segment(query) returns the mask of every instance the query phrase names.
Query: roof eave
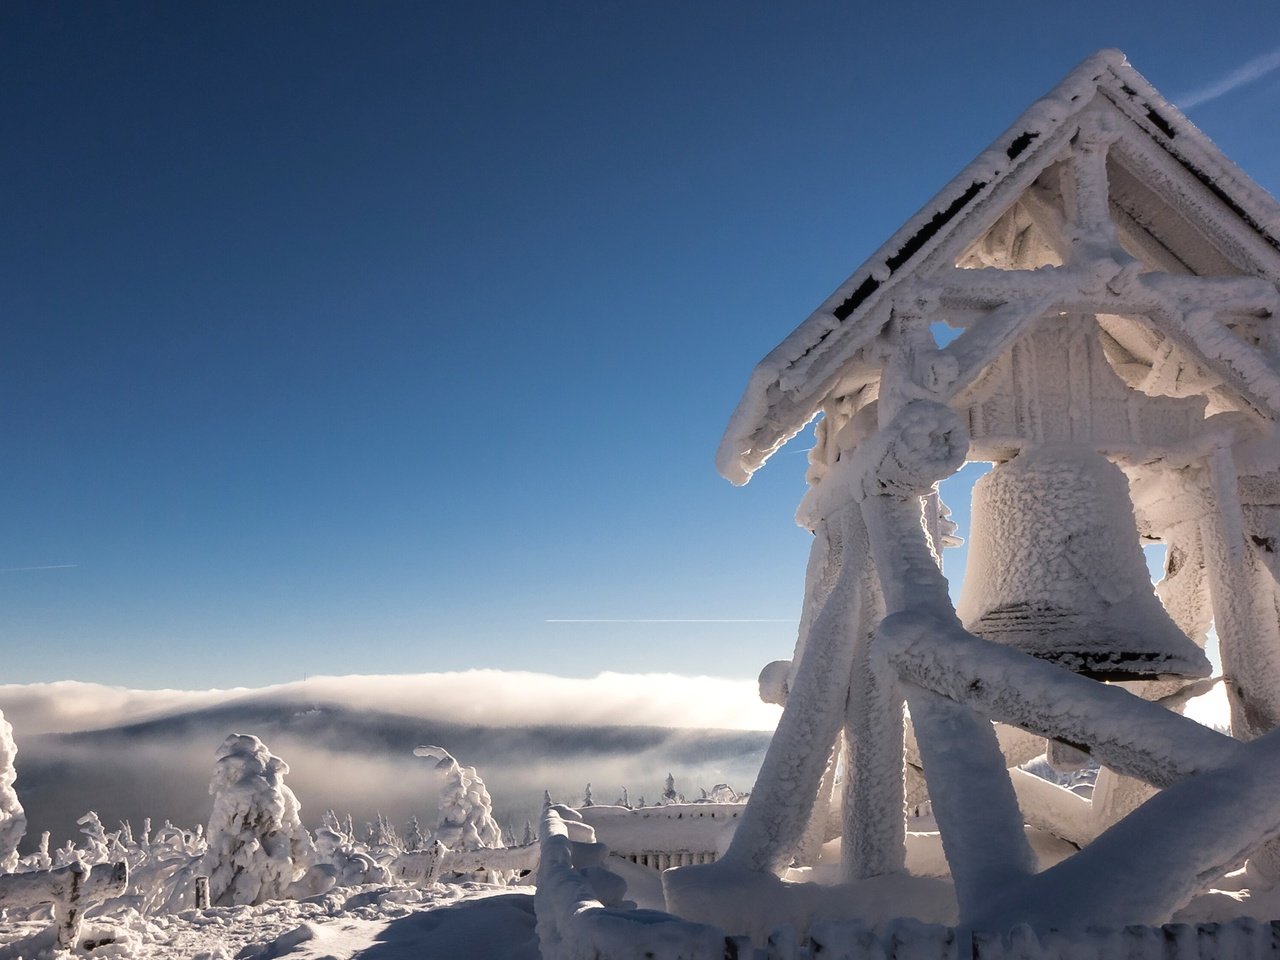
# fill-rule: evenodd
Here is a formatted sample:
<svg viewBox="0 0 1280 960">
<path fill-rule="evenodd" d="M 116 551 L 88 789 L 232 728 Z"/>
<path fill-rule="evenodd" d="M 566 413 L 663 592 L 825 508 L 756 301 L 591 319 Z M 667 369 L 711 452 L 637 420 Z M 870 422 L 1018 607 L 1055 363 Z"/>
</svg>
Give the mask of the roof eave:
<svg viewBox="0 0 1280 960">
<path fill-rule="evenodd" d="M 961 214 L 972 208 L 1025 163 L 1036 151 L 1028 149 L 1078 112 L 1103 87 L 1114 88 L 1154 139 L 1280 251 L 1280 205 L 1220 152 L 1205 135 L 1130 66 L 1121 51 L 1107 49 L 1086 58 L 1051 90 L 1022 113 L 991 146 L 966 166 L 757 365 L 726 428 L 717 453 L 717 470 L 734 485 L 744 485 L 762 464 L 816 416 L 823 398 L 800 388 L 816 354 L 828 352 L 841 339 L 840 354 L 848 358 L 880 332 L 864 325 L 890 280 L 914 269 L 963 219 Z M 770 415 L 787 395 L 795 399 L 791 415 L 770 424 Z M 839 375 L 828 375 L 823 382 L 837 380 Z M 1102 82 L 1109 73 L 1115 82 Z M 800 384 L 786 384 L 799 376 Z"/>
</svg>

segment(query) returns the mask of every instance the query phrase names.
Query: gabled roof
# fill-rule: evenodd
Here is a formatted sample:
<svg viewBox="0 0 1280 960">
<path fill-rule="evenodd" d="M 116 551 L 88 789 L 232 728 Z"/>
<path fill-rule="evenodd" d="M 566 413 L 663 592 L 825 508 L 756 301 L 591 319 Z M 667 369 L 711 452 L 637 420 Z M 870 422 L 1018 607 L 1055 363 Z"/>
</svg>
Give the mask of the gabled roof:
<svg viewBox="0 0 1280 960">
<path fill-rule="evenodd" d="M 1065 139 L 1073 133 L 1071 124 L 1099 94 L 1126 116 L 1186 182 L 1229 221 L 1249 252 L 1245 271 L 1275 284 L 1280 281 L 1280 207 L 1273 198 L 1238 169 L 1218 148 L 1129 65 L 1121 52 L 1106 49 L 1086 59 L 1045 97 L 1038 101 L 930 201 L 757 366 L 722 438 L 716 462 L 721 474 L 736 484 L 743 484 L 767 458 L 809 423 L 859 352 L 876 338 L 888 320 L 888 293 L 906 277 L 921 270 L 940 247 L 951 248 L 962 234 L 977 234 L 1016 199 L 1009 191 L 1024 189 L 1035 175 L 1053 162 Z"/>
</svg>

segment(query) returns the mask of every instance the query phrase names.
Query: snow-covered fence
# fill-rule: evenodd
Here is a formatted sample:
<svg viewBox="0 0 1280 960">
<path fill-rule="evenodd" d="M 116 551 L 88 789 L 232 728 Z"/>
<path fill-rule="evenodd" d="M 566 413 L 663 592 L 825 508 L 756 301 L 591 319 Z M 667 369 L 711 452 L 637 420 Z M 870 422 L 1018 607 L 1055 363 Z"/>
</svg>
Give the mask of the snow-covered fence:
<svg viewBox="0 0 1280 960">
<path fill-rule="evenodd" d="M 424 850 L 408 851 L 402 853 L 389 863 L 389 869 L 395 878 L 404 882 L 428 887 L 435 882 L 441 871 L 441 861 L 447 850 L 440 842 L 432 842 Z"/>
<path fill-rule="evenodd" d="M 77 861 L 66 866 L 51 870 L 0 875 L 0 910 L 27 909 L 47 904 L 53 906 L 59 945 L 66 949 L 75 948 L 80 932 L 80 924 L 86 909 L 99 902 L 121 896 L 128 887 L 128 865 L 124 862 L 90 865 Z"/>
<path fill-rule="evenodd" d="M 567 807 L 551 806 L 546 810 L 540 826 L 541 855 L 536 896 L 537 933 L 543 960 L 721 960 L 727 955 L 726 936 L 718 928 L 686 921 L 659 911 L 637 909 L 622 899 L 626 884 L 602 866 L 609 850 L 596 840 L 594 830 Z"/>
<path fill-rule="evenodd" d="M 539 844 L 532 844 L 519 847 L 491 847 L 472 849 L 446 850 L 441 857 L 443 871 L 462 874 L 470 874 L 483 870 L 491 874 L 531 871 L 537 868 L 539 860 Z"/>
</svg>

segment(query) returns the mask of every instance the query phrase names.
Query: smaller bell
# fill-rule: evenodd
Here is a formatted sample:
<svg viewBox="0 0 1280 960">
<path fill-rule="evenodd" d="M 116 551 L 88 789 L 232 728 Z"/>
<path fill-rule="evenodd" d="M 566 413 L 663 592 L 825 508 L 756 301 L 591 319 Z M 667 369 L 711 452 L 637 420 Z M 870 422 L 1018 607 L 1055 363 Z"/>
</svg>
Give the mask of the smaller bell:
<svg viewBox="0 0 1280 960">
<path fill-rule="evenodd" d="M 979 480 L 974 487 L 969 557 L 957 612 L 968 630 L 991 641 L 1006 644 L 1095 679 L 1106 680 L 1208 676 L 1211 668 L 1202 650 L 1169 618 L 1150 581 L 1123 472 L 1091 448 L 1072 444 L 1048 444 L 1029 447 Z"/>
</svg>

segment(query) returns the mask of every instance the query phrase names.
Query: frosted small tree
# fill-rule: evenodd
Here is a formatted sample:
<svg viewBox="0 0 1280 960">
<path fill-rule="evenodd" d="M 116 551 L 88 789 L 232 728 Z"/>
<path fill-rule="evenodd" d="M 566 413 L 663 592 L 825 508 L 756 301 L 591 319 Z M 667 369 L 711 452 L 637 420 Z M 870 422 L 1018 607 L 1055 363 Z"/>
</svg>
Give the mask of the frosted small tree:
<svg viewBox="0 0 1280 960">
<path fill-rule="evenodd" d="M 416 852 L 425 848 L 426 838 L 422 833 L 418 819 L 415 814 L 410 819 L 406 827 L 404 839 L 404 851 L 409 852 Z"/>
<path fill-rule="evenodd" d="M 474 767 L 462 767 L 448 751 L 438 746 L 423 745 L 415 748 L 414 754 L 433 762 L 435 772 L 443 781 L 439 799 L 439 818 L 434 837 L 449 848 L 470 850 L 503 846 L 500 828 L 492 816 L 492 799 Z"/>
<path fill-rule="evenodd" d="M 665 785 L 662 797 L 661 803 L 666 804 L 684 803 L 684 797 L 677 792 L 675 788 L 675 783 L 673 775 L 669 772 L 666 778 Z"/>
<path fill-rule="evenodd" d="M 77 821 L 84 838 L 81 857 L 86 864 L 97 864 L 106 862 L 110 857 L 112 839 L 106 832 L 97 812 L 91 810 Z"/>
<path fill-rule="evenodd" d="M 299 819 L 299 802 L 282 780 L 288 769 L 286 762 L 274 756 L 256 736 L 233 734 L 219 747 L 214 775 L 209 790 L 215 799 L 208 830 L 204 867 L 209 877 L 211 903 L 215 905 L 252 905 L 284 897 L 290 884 L 304 873 L 315 857 L 312 840 Z"/>
<path fill-rule="evenodd" d="M 378 812 L 375 820 L 370 826 L 367 843 L 370 854 L 381 863 L 387 863 L 396 858 L 405 849 L 402 841 L 394 827 L 384 815 Z"/>
<path fill-rule="evenodd" d="M 17 750 L 12 733 L 12 725 L 0 714 L 0 872 L 8 873 L 15 870 L 19 861 L 17 848 L 26 831 L 27 817 L 13 787 L 16 777 L 14 762 Z"/>
<path fill-rule="evenodd" d="M 594 802 L 591 784 L 588 782 L 586 786 L 582 803 L 582 807 L 587 807 L 594 806 Z"/>
</svg>

